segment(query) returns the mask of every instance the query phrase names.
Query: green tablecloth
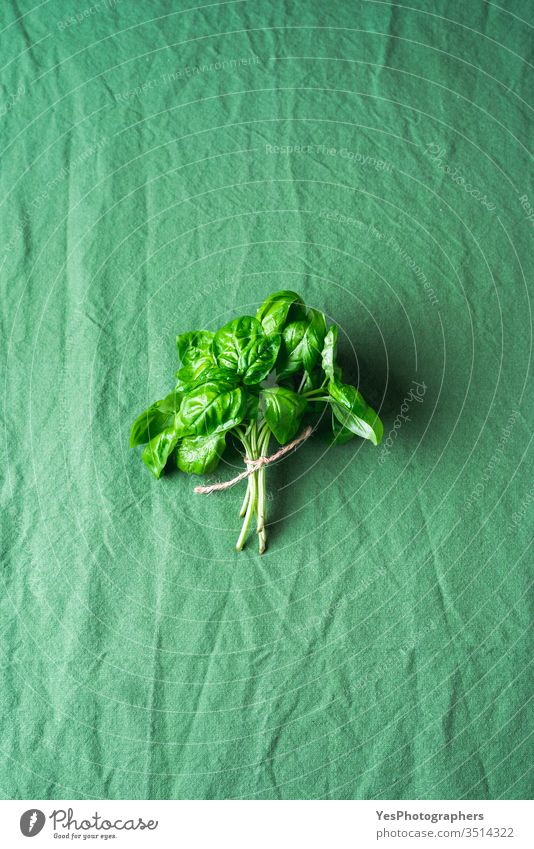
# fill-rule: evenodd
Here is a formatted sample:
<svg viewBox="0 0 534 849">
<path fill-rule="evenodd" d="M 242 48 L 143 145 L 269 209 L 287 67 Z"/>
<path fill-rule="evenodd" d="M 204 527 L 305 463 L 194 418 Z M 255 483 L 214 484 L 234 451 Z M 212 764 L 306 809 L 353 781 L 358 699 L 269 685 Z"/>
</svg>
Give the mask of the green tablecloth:
<svg viewBox="0 0 534 849">
<path fill-rule="evenodd" d="M 528 2 L 283 2 L 236 0 L 194 7 L 187 2 L 115 0 L 29 3 L 5 0 L 0 11 L 2 36 L 1 145 L 3 392 L 0 792 L 9 798 L 526 798 L 532 793 L 531 547 L 534 492 L 532 485 L 531 283 L 534 189 L 529 179 L 529 83 L 532 79 L 532 5 Z M 269 473 L 270 549 L 262 559 L 253 545 L 234 553 L 242 489 L 207 497 L 192 495 L 193 479 L 174 473 L 156 482 L 128 446 L 129 424 L 140 409 L 172 388 L 177 332 L 219 325 L 240 313 L 252 313 L 270 291 L 293 288 L 339 323 L 343 364 L 384 417 L 385 441 L 378 450 L 360 440 L 332 450 L 320 434 Z M 238 457 L 220 469 L 221 479 L 233 474 Z"/>
</svg>

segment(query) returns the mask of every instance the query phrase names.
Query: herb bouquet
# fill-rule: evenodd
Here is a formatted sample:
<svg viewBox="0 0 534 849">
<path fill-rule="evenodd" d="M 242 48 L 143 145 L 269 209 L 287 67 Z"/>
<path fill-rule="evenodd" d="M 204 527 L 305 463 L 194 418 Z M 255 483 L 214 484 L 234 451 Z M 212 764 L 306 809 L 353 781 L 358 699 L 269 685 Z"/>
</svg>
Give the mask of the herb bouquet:
<svg viewBox="0 0 534 849">
<path fill-rule="evenodd" d="M 235 548 L 242 550 L 252 519 L 256 516 L 259 551 L 263 554 L 267 544 L 265 481 L 266 466 L 296 446 L 312 433 L 311 425 L 300 431 L 304 417 L 310 413 L 322 412 L 327 404 L 331 409 L 334 442 L 341 443 L 358 436 L 379 445 L 384 428 L 377 414 L 354 386 L 343 383 L 340 368 L 336 363 L 337 326 L 327 329 L 326 317 L 318 310 L 306 307 L 299 295 L 290 291 L 280 291 L 268 297 L 255 315 L 236 318 L 217 331 L 193 331 L 177 336 L 177 344 L 181 367 L 176 374 L 176 385 L 167 397 L 154 403 L 137 417 L 131 429 L 130 446 L 145 445 L 141 458 L 158 479 L 172 455 L 179 469 L 189 474 L 207 474 L 216 469 L 231 436 L 243 446 L 246 469 L 231 481 L 195 488 L 196 493 L 226 489 L 244 478 L 248 482 L 240 515 L 244 522 Z M 283 448 L 269 457 L 269 445 L 272 435 Z"/>
</svg>

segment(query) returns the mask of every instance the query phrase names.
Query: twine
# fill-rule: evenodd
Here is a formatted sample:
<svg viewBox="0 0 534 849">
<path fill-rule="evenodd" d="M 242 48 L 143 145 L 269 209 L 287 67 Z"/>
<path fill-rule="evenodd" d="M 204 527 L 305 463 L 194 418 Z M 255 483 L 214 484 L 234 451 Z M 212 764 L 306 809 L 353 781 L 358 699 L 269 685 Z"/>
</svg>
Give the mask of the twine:
<svg viewBox="0 0 534 849">
<path fill-rule="evenodd" d="M 226 490 L 249 476 L 262 467 L 268 465 L 286 454 L 309 437 L 314 429 L 310 425 L 297 438 L 287 445 L 283 447 L 269 457 L 261 456 L 256 459 L 245 457 L 244 461 L 247 466 L 247 469 L 232 479 L 228 481 L 205 486 L 198 486 L 194 488 L 194 493 L 207 494 L 216 491 Z"/>
</svg>

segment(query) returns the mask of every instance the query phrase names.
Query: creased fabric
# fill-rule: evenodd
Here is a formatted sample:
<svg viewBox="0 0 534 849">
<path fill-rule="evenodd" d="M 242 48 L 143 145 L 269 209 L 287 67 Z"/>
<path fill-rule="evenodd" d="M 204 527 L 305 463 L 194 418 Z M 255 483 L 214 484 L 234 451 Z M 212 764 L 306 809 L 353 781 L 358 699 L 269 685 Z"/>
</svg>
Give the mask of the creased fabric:
<svg viewBox="0 0 534 849">
<path fill-rule="evenodd" d="M 196 9 L 190 2 L 2 3 L 1 140 L 2 422 L 0 644 L 0 791 L 7 798 L 399 798 L 529 798 L 532 793 L 532 395 L 531 248 L 534 195 L 530 166 L 532 50 L 527 7 L 509 3 L 416 3 L 225 2 Z M 340 326 L 339 360 L 385 421 L 381 448 L 359 441 L 332 447 L 322 428 L 290 457 L 268 469 L 269 550 L 260 559 L 255 540 L 236 554 L 242 487 L 204 497 L 192 493 L 199 480 L 172 471 L 156 482 L 128 444 L 130 423 L 141 410 L 170 391 L 178 364 L 174 337 L 190 329 L 215 329 L 238 314 L 253 314 L 266 295 L 279 289 L 293 289 Z M 243 469 L 241 457 L 232 450 L 210 481 L 230 479 Z"/>
</svg>

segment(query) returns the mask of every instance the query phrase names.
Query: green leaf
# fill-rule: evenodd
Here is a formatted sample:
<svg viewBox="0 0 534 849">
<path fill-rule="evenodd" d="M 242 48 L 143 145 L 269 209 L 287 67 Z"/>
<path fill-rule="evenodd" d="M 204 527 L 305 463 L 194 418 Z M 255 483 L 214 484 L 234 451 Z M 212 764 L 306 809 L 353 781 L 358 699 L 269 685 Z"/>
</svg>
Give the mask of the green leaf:
<svg viewBox="0 0 534 849">
<path fill-rule="evenodd" d="M 174 417 L 178 413 L 183 395 L 179 388 L 175 388 L 165 398 L 158 402 L 160 410 L 166 413 L 170 416 Z"/>
<path fill-rule="evenodd" d="M 231 370 L 241 376 L 245 385 L 257 384 L 264 380 L 273 368 L 277 357 L 280 344 L 280 335 L 275 333 L 266 336 L 259 321 L 250 316 L 243 316 L 228 323 L 215 334 L 213 345 L 213 349 L 218 365 Z"/>
<path fill-rule="evenodd" d="M 284 329 L 282 335 L 282 343 L 276 367 L 278 380 L 285 380 L 303 369 L 301 350 L 301 346 L 307 330 L 307 323 L 304 321 L 296 321 L 288 324 Z"/>
<path fill-rule="evenodd" d="M 331 381 L 335 380 L 335 374 L 334 370 L 336 365 L 336 350 L 338 331 L 337 326 L 332 325 L 325 337 L 322 353 L 322 367 L 325 373 Z"/>
<path fill-rule="evenodd" d="M 244 420 L 249 421 L 254 421 L 258 418 L 259 400 L 259 387 L 253 386 L 247 387 L 246 394 L 246 409 L 244 417 Z"/>
<path fill-rule="evenodd" d="M 159 479 L 170 455 L 177 443 L 180 435 L 178 430 L 173 425 L 167 428 L 150 440 L 143 450 L 142 455 L 143 461 L 154 475 Z"/>
<path fill-rule="evenodd" d="M 326 321 L 324 315 L 316 310 L 310 309 L 307 314 L 307 319 L 303 321 L 297 321 L 287 324 L 282 333 L 283 340 L 277 366 L 277 376 L 282 380 L 289 376 L 297 373 L 303 369 L 310 374 L 321 357 L 326 333 Z"/>
<path fill-rule="evenodd" d="M 355 438 L 356 435 L 342 424 L 336 417 L 332 410 L 332 419 L 333 441 L 336 444 L 343 444 Z"/>
<path fill-rule="evenodd" d="M 235 382 L 235 373 L 228 369 L 222 368 L 212 362 L 200 364 L 196 366 L 187 366 L 180 369 L 176 372 L 177 385 L 176 388 L 184 394 L 192 390 L 202 383 L 215 380 L 231 380 Z"/>
<path fill-rule="evenodd" d="M 170 425 L 179 408 L 181 400 L 181 392 L 174 390 L 170 394 L 163 399 L 154 403 L 137 417 L 132 426 L 130 434 L 130 447 L 144 444 L 148 442 Z"/>
<path fill-rule="evenodd" d="M 319 389 L 325 381 L 325 377 L 321 366 L 316 365 L 310 374 L 306 373 L 305 381 L 302 387 L 302 393 L 308 392 L 312 390 Z"/>
<path fill-rule="evenodd" d="M 301 420 L 307 406 L 307 402 L 305 398 L 290 389 L 279 386 L 262 390 L 262 397 L 265 407 L 264 414 L 268 425 L 278 442 L 284 444 L 290 441 L 296 434 L 300 426 Z"/>
<path fill-rule="evenodd" d="M 306 344 L 303 355 L 303 361 L 305 369 L 309 373 L 313 370 L 314 366 L 319 362 L 324 344 L 324 340 L 326 335 L 326 320 L 324 314 L 314 309 L 308 310 L 308 319 L 309 323 L 306 338 Z"/>
<path fill-rule="evenodd" d="M 158 406 L 159 402 L 156 402 L 138 416 L 132 426 L 130 434 L 130 447 L 141 445 L 149 442 L 151 438 L 159 433 L 167 427 L 169 420 L 169 415 L 161 411 Z"/>
<path fill-rule="evenodd" d="M 282 290 L 271 295 L 263 302 L 256 315 L 256 319 L 261 323 L 265 333 L 281 332 L 291 311 L 293 319 L 304 318 L 305 314 L 304 304 L 301 298 L 297 293 L 287 290 Z"/>
<path fill-rule="evenodd" d="M 367 403 L 355 387 L 343 383 L 339 380 L 330 381 L 328 388 L 333 413 L 341 424 L 353 433 L 371 441 L 374 445 L 379 445 L 383 434 L 383 425 L 377 414 Z"/>
<path fill-rule="evenodd" d="M 224 431 L 240 423 L 244 418 L 247 407 L 247 400 L 246 393 L 242 388 L 237 386 L 237 379 L 231 380 L 227 379 L 211 380 L 201 384 L 184 395 L 178 417 L 183 436 L 205 436 Z"/>
<path fill-rule="evenodd" d="M 212 345 L 214 334 L 209 331 L 191 331 L 177 336 L 177 345 L 179 357 L 183 366 L 196 366 L 203 362 L 214 363 L 212 352 Z"/>
<path fill-rule="evenodd" d="M 189 474 L 201 474 L 213 472 L 218 465 L 225 448 L 226 433 L 216 433 L 209 436 L 186 437 L 181 442 L 177 451 L 177 465 L 183 471 Z"/>
<path fill-rule="evenodd" d="M 243 378 L 243 382 L 247 385 L 252 385 L 261 383 L 270 373 L 273 369 L 277 358 L 281 341 L 280 333 L 273 333 L 266 336 L 264 342 L 258 347 L 255 358 L 250 364 L 246 371 Z"/>
</svg>

